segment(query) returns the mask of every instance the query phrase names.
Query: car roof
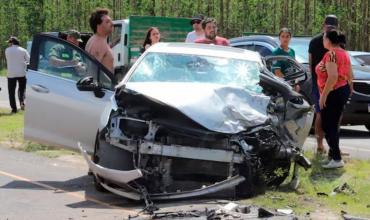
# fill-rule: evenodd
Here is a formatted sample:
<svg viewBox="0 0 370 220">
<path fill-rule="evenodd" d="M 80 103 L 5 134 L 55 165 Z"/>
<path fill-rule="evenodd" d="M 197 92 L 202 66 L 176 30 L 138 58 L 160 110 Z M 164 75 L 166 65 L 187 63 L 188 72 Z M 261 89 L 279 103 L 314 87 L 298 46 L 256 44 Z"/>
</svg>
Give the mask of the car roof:
<svg viewBox="0 0 370 220">
<path fill-rule="evenodd" d="M 238 37 L 230 39 L 230 43 L 232 44 L 247 41 L 256 41 L 265 42 L 275 46 L 277 46 L 279 45 L 279 41 L 278 36 L 268 35 L 249 35 L 251 36 L 246 36 Z M 309 41 L 313 38 L 311 37 L 303 36 L 305 37 L 297 36 L 293 36 L 292 39 L 292 41 Z"/>
<path fill-rule="evenodd" d="M 149 48 L 147 51 L 150 52 L 171 53 L 182 54 L 194 54 L 199 55 L 210 56 L 230 58 L 248 60 L 252 61 L 261 62 L 261 57 L 257 52 L 226 46 L 222 46 L 206 44 L 186 43 L 157 43 Z"/>
<path fill-rule="evenodd" d="M 257 41 L 264 42 L 268 43 L 277 47 L 279 45 L 278 38 L 274 36 L 262 35 L 253 35 L 249 36 L 244 36 L 230 39 L 230 44 L 233 44 L 246 41 Z"/>
<path fill-rule="evenodd" d="M 370 52 L 360 51 L 348 51 L 351 56 L 367 55 L 370 55 Z"/>
</svg>

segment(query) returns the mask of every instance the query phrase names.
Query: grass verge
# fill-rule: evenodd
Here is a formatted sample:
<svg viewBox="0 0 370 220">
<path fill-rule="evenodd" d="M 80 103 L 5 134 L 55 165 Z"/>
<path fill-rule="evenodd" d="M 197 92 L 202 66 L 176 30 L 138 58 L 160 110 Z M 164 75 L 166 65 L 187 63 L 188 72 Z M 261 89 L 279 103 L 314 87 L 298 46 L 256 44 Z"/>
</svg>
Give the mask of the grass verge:
<svg viewBox="0 0 370 220">
<path fill-rule="evenodd" d="M 69 150 L 54 148 L 56 147 L 36 143 L 23 140 L 24 115 L 22 111 L 18 111 L 18 113 L 14 114 L 10 114 L 10 110 L 6 109 L 0 108 L 0 143 L 9 147 L 14 148 L 28 152 L 33 152 L 40 155 L 52 158 L 58 157 L 64 155 L 73 155 L 77 153 Z"/>
</svg>

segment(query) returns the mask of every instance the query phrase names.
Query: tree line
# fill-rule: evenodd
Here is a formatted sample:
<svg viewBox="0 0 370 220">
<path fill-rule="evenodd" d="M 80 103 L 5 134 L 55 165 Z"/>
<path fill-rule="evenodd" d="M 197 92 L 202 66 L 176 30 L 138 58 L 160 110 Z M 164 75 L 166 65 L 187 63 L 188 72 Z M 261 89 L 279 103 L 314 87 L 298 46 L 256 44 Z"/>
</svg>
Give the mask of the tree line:
<svg viewBox="0 0 370 220">
<path fill-rule="evenodd" d="M 73 28 L 83 32 L 91 32 L 88 22 L 89 14 L 97 7 L 103 7 L 110 8 L 112 19 L 123 19 L 131 15 L 143 15 L 177 17 L 191 17 L 198 14 L 216 18 L 219 28 L 219 35 L 229 38 L 240 36 L 246 33 L 269 33 L 276 34 L 281 27 L 287 27 L 291 29 L 294 35 L 312 36 L 320 32 L 325 14 L 336 14 L 339 20 L 339 29 L 345 33 L 347 38 L 347 49 L 351 50 L 370 51 L 370 0 L 195 0 L 191 1 L 185 0 L 10 0 L 0 0 L 0 69 L 5 67 L 6 63 L 4 51 L 7 46 L 6 40 L 12 35 L 16 36 L 20 39 L 22 46 L 26 47 L 26 43 L 35 33 L 49 31 L 61 31 Z"/>
</svg>

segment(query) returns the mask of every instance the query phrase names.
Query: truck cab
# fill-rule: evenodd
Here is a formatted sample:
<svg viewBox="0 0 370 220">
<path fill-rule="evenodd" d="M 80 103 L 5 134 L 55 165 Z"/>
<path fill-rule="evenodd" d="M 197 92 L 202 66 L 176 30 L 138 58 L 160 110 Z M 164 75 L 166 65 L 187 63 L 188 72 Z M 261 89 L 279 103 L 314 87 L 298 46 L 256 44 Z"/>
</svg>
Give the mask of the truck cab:
<svg viewBox="0 0 370 220">
<path fill-rule="evenodd" d="M 157 17 L 155 16 L 130 16 L 126 19 L 113 21 L 114 27 L 113 33 L 109 36 L 108 41 L 114 53 L 114 61 L 115 75 L 117 80 L 120 81 L 134 62 L 138 59 L 141 54 L 143 41 L 144 41 L 147 30 L 151 27 L 157 27 L 161 34 L 161 42 L 184 42 L 188 32 L 192 31 L 192 27 L 190 24 L 190 19 L 186 18 Z"/>
<path fill-rule="evenodd" d="M 125 19 L 123 20 L 117 20 L 113 21 L 114 26 L 114 30 L 112 34 L 109 36 L 108 41 L 113 51 L 114 57 L 114 61 L 115 75 L 123 73 L 126 73 L 129 67 L 131 62 L 129 59 L 129 48 L 128 41 L 129 23 L 129 19 Z"/>
</svg>

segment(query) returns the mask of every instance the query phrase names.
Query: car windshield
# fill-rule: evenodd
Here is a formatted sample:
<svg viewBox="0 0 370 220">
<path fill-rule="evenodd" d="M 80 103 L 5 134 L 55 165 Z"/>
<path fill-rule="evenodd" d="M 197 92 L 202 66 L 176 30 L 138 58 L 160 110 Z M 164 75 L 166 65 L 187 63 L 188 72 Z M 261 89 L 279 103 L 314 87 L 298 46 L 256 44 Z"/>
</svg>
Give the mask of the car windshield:
<svg viewBox="0 0 370 220">
<path fill-rule="evenodd" d="M 218 57 L 190 54 L 178 54 L 166 53 L 150 52 L 140 62 L 130 77 L 129 82 L 166 82 L 189 83 L 206 83 L 241 87 L 256 92 L 261 92 L 261 88 L 258 84 L 261 71 L 260 63 L 253 61 L 223 57 Z"/>
<path fill-rule="evenodd" d="M 308 63 L 308 50 L 310 39 L 298 39 L 293 37 L 291 41 L 289 46 L 295 51 L 296 56 L 296 60 L 300 63 Z"/>
</svg>

